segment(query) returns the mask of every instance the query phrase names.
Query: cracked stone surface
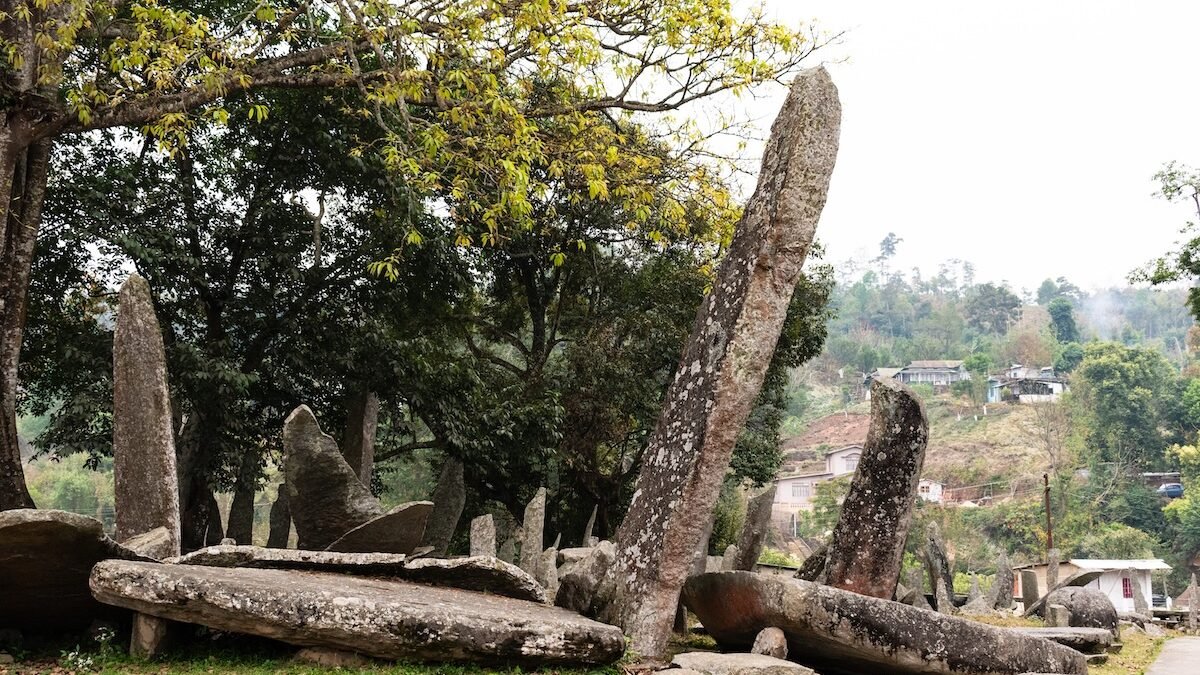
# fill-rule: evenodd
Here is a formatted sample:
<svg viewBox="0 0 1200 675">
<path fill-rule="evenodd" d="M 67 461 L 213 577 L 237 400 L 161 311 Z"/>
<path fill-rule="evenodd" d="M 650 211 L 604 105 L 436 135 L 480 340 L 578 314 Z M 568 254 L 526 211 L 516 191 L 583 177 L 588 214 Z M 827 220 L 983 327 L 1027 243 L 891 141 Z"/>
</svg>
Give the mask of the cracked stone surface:
<svg viewBox="0 0 1200 675">
<path fill-rule="evenodd" d="M 89 585 L 99 601 L 167 619 L 276 639 L 304 647 L 320 647 L 351 651 L 384 659 L 440 661 L 511 662 L 540 666 L 580 664 L 601 665 L 615 662 L 623 655 L 625 643 L 621 630 L 561 609 L 526 601 L 463 590 L 422 585 L 404 581 L 288 570 L 209 567 L 109 560 L 94 566 Z"/>
</svg>

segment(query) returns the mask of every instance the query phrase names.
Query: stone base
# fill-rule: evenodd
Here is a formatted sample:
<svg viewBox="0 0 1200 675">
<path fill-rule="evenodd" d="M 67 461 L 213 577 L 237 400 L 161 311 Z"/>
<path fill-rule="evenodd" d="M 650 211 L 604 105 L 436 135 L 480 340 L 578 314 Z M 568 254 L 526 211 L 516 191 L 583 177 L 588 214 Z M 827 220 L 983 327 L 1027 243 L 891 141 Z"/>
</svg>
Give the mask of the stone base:
<svg viewBox="0 0 1200 675">
<path fill-rule="evenodd" d="M 137 612 L 133 618 L 132 629 L 129 653 L 133 658 L 150 659 L 159 655 L 168 642 L 168 636 L 172 622 L 168 620 L 154 616 Z"/>
</svg>

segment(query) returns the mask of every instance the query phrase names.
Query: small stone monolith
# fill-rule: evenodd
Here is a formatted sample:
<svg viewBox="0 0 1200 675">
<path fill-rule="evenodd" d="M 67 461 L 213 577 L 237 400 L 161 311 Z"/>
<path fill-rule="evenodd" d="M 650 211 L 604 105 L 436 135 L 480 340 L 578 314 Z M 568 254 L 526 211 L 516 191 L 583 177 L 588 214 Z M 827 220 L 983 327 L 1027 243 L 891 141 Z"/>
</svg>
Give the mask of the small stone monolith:
<svg viewBox="0 0 1200 675">
<path fill-rule="evenodd" d="M 364 486 L 369 488 L 374 464 L 375 442 L 378 423 L 379 400 L 375 393 L 364 390 L 352 395 L 347 406 L 347 422 L 346 431 L 341 450 L 347 462 Z"/>
<path fill-rule="evenodd" d="M 1033 570 L 1027 569 L 1022 569 L 1020 573 L 1022 597 L 1022 603 L 1026 612 L 1035 605 L 1041 598 L 1038 579 Z"/>
<path fill-rule="evenodd" d="M 520 558 L 520 567 L 536 577 L 540 556 L 543 550 L 543 536 L 546 500 L 546 488 L 539 488 L 533 499 L 527 504 L 523 519 L 523 531 Z"/>
<path fill-rule="evenodd" d="M 494 522 L 491 513 L 476 517 L 471 521 L 470 532 L 470 553 L 472 557 L 479 556 L 496 557 L 496 539 Z"/>
<path fill-rule="evenodd" d="M 939 527 L 936 522 L 930 522 L 927 528 L 926 537 L 926 545 L 923 552 L 930 586 L 936 601 L 939 581 L 948 589 L 953 589 L 953 576 L 950 563 L 946 553 Z"/>
<path fill-rule="evenodd" d="M 1014 574 L 1006 553 L 1001 551 L 997 566 L 997 570 L 993 584 L 989 594 L 992 608 L 1005 611 L 1011 610 L 1013 603 L 1013 596 Z"/>
<path fill-rule="evenodd" d="M 889 599 L 893 597 L 902 567 L 902 561 L 928 440 L 928 424 L 922 403 L 913 393 L 896 380 L 877 380 L 871 383 L 871 423 L 859 463 L 828 548 L 826 567 L 826 581 L 829 585 L 865 595 Z"/>
<path fill-rule="evenodd" d="M 1052 548 L 1047 553 L 1046 586 L 1048 592 L 1053 591 L 1058 584 L 1059 569 L 1061 560 L 1060 549 Z"/>
<path fill-rule="evenodd" d="M 180 506 L 175 444 L 163 340 L 148 284 L 140 275 L 133 274 L 123 283 L 119 296 L 119 308 L 113 342 L 113 436 L 115 515 L 114 539 L 122 542 L 160 527 L 166 528 L 168 537 L 161 549 L 146 553 L 158 558 L 178 556 L 180 552 Z"/>
<path fill-rule="evenodd" d="M 588 547 L 592 545 L 590 542 L 592 538 L 593 531 L 598 512 L 598 504 L 593 506 L 593 509 L 586 525 L 580 546 L 583 547 Z"/>
<path fill-rule="evenodd" d="M 774 483 L 767 490 L 749 501 L 743 526 L 738 542 L 738 556 L 733 566 L 737 570 L 752 571 L 762 553 L 771 524 L 771 517 L 776 488 Z"/>
<path fill-rule="evenodd" d="M 434 504 L 433 511 L 425 528 L 423 545 L 432 546 L 434 556 L 444 556 L 458 524 L 466 500 L 464 480 L 463 463 L 457 458 L 449 457 L 444 464 L 437 484 L 430 499 Z"/>
</svg>

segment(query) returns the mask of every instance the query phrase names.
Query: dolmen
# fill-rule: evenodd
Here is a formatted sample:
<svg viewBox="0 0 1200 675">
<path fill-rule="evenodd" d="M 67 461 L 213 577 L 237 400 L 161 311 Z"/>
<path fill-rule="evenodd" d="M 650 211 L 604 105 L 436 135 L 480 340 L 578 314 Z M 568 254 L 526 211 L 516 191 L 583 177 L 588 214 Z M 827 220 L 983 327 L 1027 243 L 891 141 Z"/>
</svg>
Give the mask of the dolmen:
<svg viewBox="0 0 1200 675">
<path fill-rule="evenodd" d="M 771 626 L 781 629 L 787 638 L 789 659 L 828 675 L 962 673 L 978 674 L 1063 673 L 1086 675 L 1086 657 L 1078 651 L 1043 638 L 803 580 L 743 572 L 717 572 L 690 577 L 683 588 L 682 599 L 724 651 L 749 651 L 760 631 Z"/>
<path fill-rule="evenodd" d="M 90 589 L 98 601 L 151 617 L 276 639 L 299 646 L 346 651 L 383 659 L 517 663 L 541 666 L 606 665 L 621 659 L 625 646 L 622 630 L 546 604 L 546 593 L 533 577 L 515 565 L 490 557 L 444 559 L 407 557 L 399 554 L 292 550 L 230 545 L 209 547 L 165 562 L 107 560 L 95 565 L 90 576 Z"/>
<path fill-rule="evenodd" d="M 106 536 L 101 522 L 89 517 L 57 510 L 18 509 L 0 512 L 0 628 L 56 632 L 67 632 L 87 627 L 93 620 L 113 616 L 113 610 L 95 601 L 88 590 L 88 576 L 93 566 L 99 561 L 111 558 L 130 560 L 149 560 Z"/>
</svg>

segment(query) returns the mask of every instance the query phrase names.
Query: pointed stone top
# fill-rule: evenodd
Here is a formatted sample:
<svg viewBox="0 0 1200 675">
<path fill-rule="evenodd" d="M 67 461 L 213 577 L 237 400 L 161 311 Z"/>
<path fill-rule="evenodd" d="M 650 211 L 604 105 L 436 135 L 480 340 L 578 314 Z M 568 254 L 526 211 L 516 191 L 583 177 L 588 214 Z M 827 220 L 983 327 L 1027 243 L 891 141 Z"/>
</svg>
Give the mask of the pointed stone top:
<svg viewBox="0 0 1200 675">
<path fill-rule="evenodd" d="M 135 272 L 129 275 L 126 280 L 122 285 L 121 290 L 122 293 L 131 292 L 143 293 L 148 297 L 150 292 L 149 285 L 145 278 Z"/>
<path fill-rule="evenodd" d="M 311 409 L 306 404 L 301 404 L 292 411 L 285 420 L 285 425 L 289 425 L 296 423 L 319 425 Z"/>
</svg>

